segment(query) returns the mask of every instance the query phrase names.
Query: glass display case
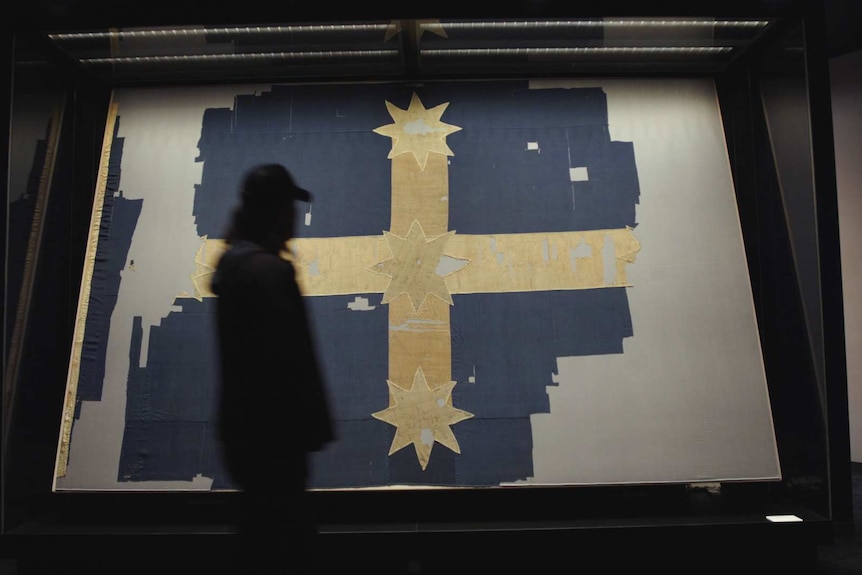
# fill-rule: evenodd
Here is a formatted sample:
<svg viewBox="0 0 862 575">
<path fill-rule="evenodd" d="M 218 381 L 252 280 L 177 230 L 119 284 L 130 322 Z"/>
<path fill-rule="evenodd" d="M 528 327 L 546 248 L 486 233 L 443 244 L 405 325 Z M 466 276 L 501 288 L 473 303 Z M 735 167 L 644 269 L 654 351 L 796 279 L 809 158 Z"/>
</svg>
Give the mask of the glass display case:
<svg viewBox="0 0 862 575">
<path fill-rule="evenodd" d="M 534 549 L 524 569 L 613 545 L 641 550 L 632 565 L 727 545 L 723 560 L 799 564 L 849 519 L 849 448 L 835 186 L 820 4 L 767 2 L 680 9 L 672 4 L 635 14 L 610 6 L 599 16 L 547 3 L 480 18 L 461 8 L 411 15 L 399 9 L 279 18 L 252 9 L 244 13 L 56 12 L 22 23 L 12 35 L 6 247 L 3 434 L 3 529 L 36 559 L 62 569 L 82 556 L 45 557 L 37 551 L 71 533 L 95 549 L 100 533 L 127 533 L 129 550 L 151 545 L 151 534 L 168 531 L 196 568 L 215 561 L 230 529 L 235 490 L 225 470 L 214 429 L 218 393 L 211 279 L 242 172 L 259 161 L 282 161 L 315 199 L 300 216 L 290 251 L 315 329 L 338 438 L 312 458 L 310 486 L 324 537 L 345 552 L 320 559 L 333 568 L 358 558 L 388 567 L 448 568 L 441 558 L 419 558 L 428 544 L 466 552 L 465 569 L 511 565 L 499 547 L 510 540 Z M 409 270 L 428 258 L 420 283 Z M 296 406 L 284 405 L 283 418 L 299 417 Z"/>
</svg>

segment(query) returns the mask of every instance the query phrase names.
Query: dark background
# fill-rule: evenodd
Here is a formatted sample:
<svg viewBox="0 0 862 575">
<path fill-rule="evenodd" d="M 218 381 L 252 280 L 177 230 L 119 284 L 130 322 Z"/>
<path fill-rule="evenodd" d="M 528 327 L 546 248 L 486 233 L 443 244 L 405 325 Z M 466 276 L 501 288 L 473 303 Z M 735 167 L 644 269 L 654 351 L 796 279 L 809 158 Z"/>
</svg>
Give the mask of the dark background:
<svg viewBox="0 0 862 575">
<path fill-rule="evenodd" d="M 418 562 L 423 548 L 442 547 L 467 553 L 461 567 L 513 571 L 518 563 L 500 550 L 532 548 L 519 559 L 531 566 L 611 550 L 616 564 L 668 566 L 692 554 L 699 557 L 699 570 L 712 566 L 798 568 L 816 558 L 816 548 L 841 533 L 854 532 L 847 414 L 840 265 L 827 60 L 862 48 L 862 4 L 856 0 L 762 1 L 656 2 L 641 10 L 645 16 L 802 14 L 800 28 L 789 27 L 771 44 L 752 51 L 745 60 L 716 76 L 761 331 L 785 479 L 780 484 L 723 485 L 720 494 L 678 486 L 424 493 L 366 494 L 326 494 L 320 505 L 334 564 L 386 560 L 380 567 L 383 572 L 460 572 L 445 560 Z M 100 573 L 87 557 L 104 557 L 106 546 L 134 554 L 135 560 L 108 563 L 106 570 L 130 572 L 136 561 L 145 573 L 174 551 L 195 555 L 187 565 L 212 567 L 226 546 L 217 536 L 230 532 L 231 497 L 187 495 L 51 494 L 50 486 L 80 274 L 110 87 L 64 64 L 51 80 L 72 88 L 73 99 L 64 132 L 74 134 L 74 142 L 61 145 L 57 168 L 63 185 L 54 190 L 47 216 L 52 234 L 40 260 L 41 287 L 33 296 L 40 355 L 23 365 L 21 376 L 40 383 L 18 398 L 15 424 L 4 438 L 2 554 L 39 571 L 48 567 L 74 572 L 74 566 Z M 164 0 L 126 3 L 40 0 L 17 7 L 4 36 L 3 72 L 12 87 L 14 56 L 23 46 L 13 40 L 30 31 L 96 29 L 108 27 L 443 17 L 599 17 L 636 15 L 628 3 L 605 2 L 589 5 L 559 0 L 472 5 L 465 2 L 408 3 L 244 2 L 240 5 L 182 5 Z M 811 162 L 815 176 L 817 241 L 812 247 L 819 262 L 824 350 L 829 375 L 818 388 L 803 312 L 803 294 L 798 292 L 797 268 L 790 240 L 792 233 L 780 194 L 777 169 L 795 161 Z M 776 77 L 806 93 L 811 114 L 809 158 L 780 157 L 782 149 L 771 146 L 765 107 L 757 88 Z M 764 511 L 777 509 L 798 513 L 807 521 L 779 528 L 763 521 Z M 779 48 L 798 46 L 801 37 L 807 41 L 805 54 Z M 11 90 L 5 90 L 3 104 L 12 104 Z M 785 109 L 789 121 L 800 110 Z M 800 65 L 808 75 L 798 84 Z"/>
</svg>

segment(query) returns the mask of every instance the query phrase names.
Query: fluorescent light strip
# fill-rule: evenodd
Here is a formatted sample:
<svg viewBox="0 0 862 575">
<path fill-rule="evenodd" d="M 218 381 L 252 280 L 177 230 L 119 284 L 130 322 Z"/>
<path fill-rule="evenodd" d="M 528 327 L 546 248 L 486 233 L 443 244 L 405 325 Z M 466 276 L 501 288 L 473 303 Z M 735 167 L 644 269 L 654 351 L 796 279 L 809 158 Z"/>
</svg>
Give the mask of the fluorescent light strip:
<svg viewBox="0 0 862 575">
<path fill-rule="evenodd" d="M 385 32 L 390 25 L 389 23 L 375 24 L 321 25 L 258 26 L 203 28 L 158 28 L 146 30 L 135 30 L 49 34 L 50 39 L 57 41 L 141 38 L 193 37 L 208 35 L 250 35 L 312 33 L 373 33 Z M 441 26 L 448 30 L 495 30 L 583 28 L 632 27 L 724 27 L 757 28 L 766 26 L 770 22 L 761 20 L 732 20 L 587 20 L 579 21 L 568 21 L 454 22 L 438 23 L 420 22 L 420 28 L 424 30 L 438 30 Z"/>
<path fill-rule="evenodd" d="M 400 55 L 397 50 L 368 50 L 366 51 L 320 51 L 256 53 L 238 54 L 198 55 L 123 57 L 111 58 L 99 58 L 81 59 L 80 62 L 86 65 L 117 64 L 125 64 L 129 65 L 142 64 L 191 63 L 245 62 L 252 61 L 283 60 L 330 59 L 346 59 L 368 58 L 383 59 Z"/>
<path fill-rule="evenodd" d="M 57 41 L 123 39 L 157 38 L 158 39 L 215 35 L 227 36 L 236 35 L 298 34 L 305 33 L 321 33 L 328 34 L 352 32 L 357 33 L 368 33 L 372 32 L 385 33 L 389 24 L 356 24 L 354 25 L 309 25 L 275 26 L 231 27 L 205 28 L 158 28 L 146 30 L 135 30 L 50 34 L 48 38 Z"/>
<path fill-rule="evenodd" d="M 768 25 L 769 21 L 757 20 L 752 21 L 700 20 L 586 20 L 580 21 L 547 21 L 471 22 L 420 23 L 420 28 L 426 30 L 443 28 L 450 31 L 461 30 L 501 30 L 506 31 L 513 30 L 583 28 L 640 27 L 707 27 L 758 28 Z"/>
<path fill-rule="evenodd" d="M 618 54 L 693 54 L 720 54 L 732 51 L 731 47 L 721 46 L 717 47 L 584 47 L 562 48 L 499 48 L 477 49 L 427 49 L 421 50 L 421 54 L 427 56 L 458 57 L 470 57 L 511 56 L 568 55 L 605 54 L 609 55 Z"/>
</svg>

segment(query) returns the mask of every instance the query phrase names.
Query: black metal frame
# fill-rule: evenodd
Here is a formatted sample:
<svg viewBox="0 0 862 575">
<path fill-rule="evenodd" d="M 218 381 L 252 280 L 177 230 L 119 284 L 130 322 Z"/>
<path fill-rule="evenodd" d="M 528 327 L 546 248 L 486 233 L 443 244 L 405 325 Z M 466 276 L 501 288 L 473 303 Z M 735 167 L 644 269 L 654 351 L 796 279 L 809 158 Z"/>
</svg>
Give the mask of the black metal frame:
<svg viewBox="0 0 862 575">
<path fill-rule="evenodd" d="M 810 558 L 810 551 L 831 538 L 834 529 L 852 529 L 849 441 L 841 275 L 826 44 L 822 5 L 820 1 L 714 2 L 695 11 L 738 17 L 771 17 L 803 23 L 815 182 L 826 373 L 826 417 L 820 421 L 805 326 L 799 311 L 799 294 L 778 279 L 794 271 L 761 112 L 755 102 L 757 49 L 716 77 L 728 141 L 773 401 L 791 421 L 777 422 L 783 460 L 791 461 L 780 484 L 725 484 L 719 496 L 705 490 L 679 486 L 609 487 L 313 493 L 321 523 L 335 540 L 365 545 L 368 536 L 417 534 L 470 543 L 477 534 L 498 533 L 497 541 L 522 541 L 659 543 L 667 535 L 696 549 L 703 536 L 734 542 L 751 552 L 745 541 L 758 537 L 765 555 L 779 547 L 796 559 Z M 63 149 L 62 173 L 70 183 L 49 215 L 67 240 L 50 262 L 54 279 L 63 283 L 62 297 L 46 292 L 37 293 L 39 311 L 35 320 L 54 325 L 50 360 L 33 361 L 23 373 L 41 386 L 19 400 L 8 448 L 3 454 L 3 516 L 0 549 L 4 555 L 37 547 L 76 534 L 84 538 L 124 532 L 146 535 L 167 530 L 196 535 L 219 533 L 232 513 L 232 493 L 53 493 L 50 486 L 89 217 L 101 147 L 101 133 L 112 86 L 95 79 L 44 42 L 42 30 L 102 27 L 333 19 L 333 13 L 319 3 L 290 7 L 277 14 L 252 2 L 247 10 L 214 12 L 206 23 L 175 11 L 161 12 L 150 2 L 139 10 L 106 5 L 92 13 L 65 15 L 60 1 L 55 15 L 26 13 L 8 39 L 6 61 L 12 78 L 16 51 L 33 45 L 53 72 L 47 81 L 61 85 L 73 94 L 66 128 L 74 134 L 74 143 Z M 497 17 L 574 17 L 628 15 L 626 3 L 602 2 L 600 15 L 558 1 L 499 5 Z M 342 19 L 440 17 L 410 8 L 380 5 L 375 8 L 340 7 L 336 14 Z M 660 1 L 644 16 L 691 16 L 692 6 Z M 765 521 L 762 514 L 778 509 L 805 517 L 803 524 L 779 526 Z M 437 8 L 454 17 L 482 16 L 463 6 Z M 812 444 L 802 444 L 792 425 L 799 424 L 816 436 Z M 825 478 L 825 484 L 810 486 L 803 481 L 813 475 Z M 14 90 L 3 103 L 14 105 Z"/>
</svg>

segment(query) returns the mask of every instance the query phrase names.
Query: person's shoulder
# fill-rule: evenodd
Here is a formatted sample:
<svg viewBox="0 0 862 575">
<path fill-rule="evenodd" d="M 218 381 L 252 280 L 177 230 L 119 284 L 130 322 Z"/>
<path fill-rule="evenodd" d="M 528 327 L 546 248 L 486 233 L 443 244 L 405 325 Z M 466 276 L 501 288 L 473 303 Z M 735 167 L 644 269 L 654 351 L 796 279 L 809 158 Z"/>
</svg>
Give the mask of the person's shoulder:
<svg viewBox="0 0 862 575">
<path fill-rule="evenodd" d="M 292 284 L 296 282 L 296 274 L 295 269 L 292 263 L 280 255 L 266 250 L 261 249 L 249 253 L 244 267 L 246 272 L 255 277 L 260 281 L 271 284 L 275 287 L 288 283 Z"/>
<path fill-rule="evenodd" d="M 286 277 L 294 278 L 294 271 L 293 266 L 279 255 L 266 250 L 256 244 L 246 241 L 240 241 L 228 247 L 220 258 L 215 271 L 213 279 L 214 288 L 223 284 L 238 281 L 244 282 L 267 281 L 276 282 Z"/>
<path fill-rule="evenodd" d="M 276 254 L 266 250 L 256 243 L 245 240 L 241 240 L 230 245 L 224 253 L 221 259 L 222 262 L 241 262 L 244 264 L 248 264 L 265 266 L 270 265 L 280 265 L 282 258 Z"/>
</svg>

